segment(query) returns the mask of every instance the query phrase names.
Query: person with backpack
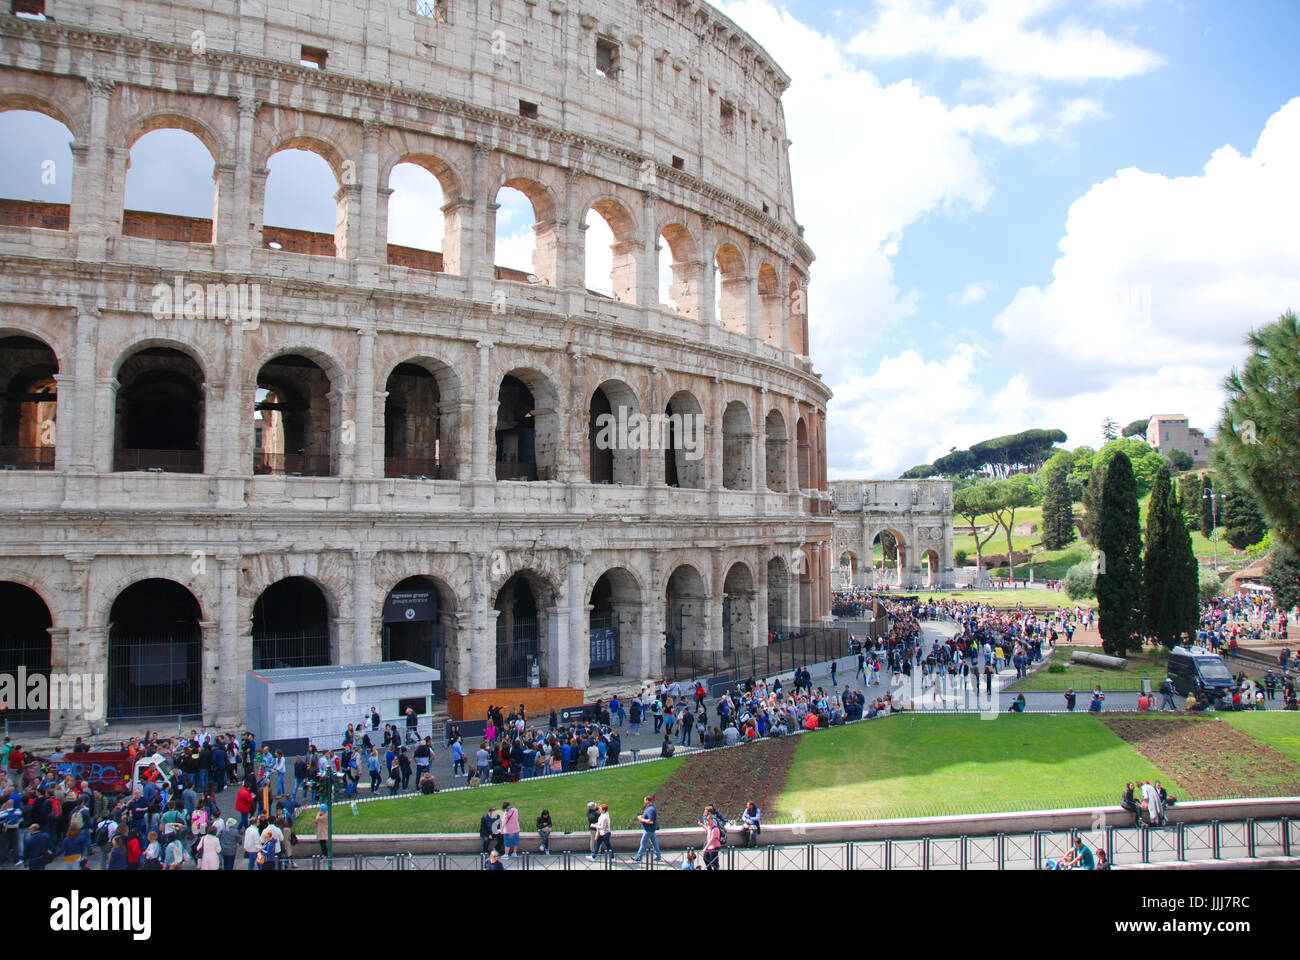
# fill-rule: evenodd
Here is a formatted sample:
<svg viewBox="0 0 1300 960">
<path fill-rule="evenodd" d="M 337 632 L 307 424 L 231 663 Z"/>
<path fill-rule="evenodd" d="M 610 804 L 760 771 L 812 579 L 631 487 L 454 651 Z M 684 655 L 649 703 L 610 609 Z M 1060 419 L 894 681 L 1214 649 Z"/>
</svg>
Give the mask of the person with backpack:
<svg viewBox="0 0 1300 960">
<path fill-rule="evenodd" d="M 718 864 L 719 852 L 723 842 L 717 814 L 714 807 L 710 805 L 705 808 L 701 821 L 705 834 L 705 841 L 703 846 L 705 866 L 705 870 L 719 870 Z"/>
<path fill-rule="evenodd" d="M 639 733 L 642 717 L 642 708 L 639 699 L 633 698 L 628 710 L 629 720 L 629 729 L 631 734 L 635 735 Z"/>
</svg>

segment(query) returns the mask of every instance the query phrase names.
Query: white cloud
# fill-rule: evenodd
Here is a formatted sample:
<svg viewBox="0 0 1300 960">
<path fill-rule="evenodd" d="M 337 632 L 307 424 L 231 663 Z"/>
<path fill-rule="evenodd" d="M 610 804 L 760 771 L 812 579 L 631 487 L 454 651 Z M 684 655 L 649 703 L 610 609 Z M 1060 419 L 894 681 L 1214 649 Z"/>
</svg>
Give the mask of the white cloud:
<svg viewBox="0 0 1300 960">
<path fill-rule="evenodd" d="M 1300 238 L 1293 226 L 1300 212 L 1300 101 L 1297 97 L 1272 116 L 1249 157 L 1228 146 L 1216 150 L 1200 176 L 1173 178 L 1129 168 L 1095 186 L 1071 206 L 1050 285 L 1022 287 L 993 324 L 1004 340 L 987 351 L 960 343 L 944 358 L 927 361 L 912 353 L 881 359 L 875 373 L 847 380 L 831 405 L 833 476 L 891 475 L 980 439 L 1033 426 L 1061 428 L 1072 445 L 1100 443 L 1100 421 L 1108 415 L 1123 423 L 1157 412 L 1186 412 L 1194 426 L 1213 431 L 1222 405 L 1221 380 L 1244 356 L 1243 335 L 1300 303 Z"/>
<path fill-rule="evenodd" d="M 950 305 L 960 308 L 971 306 L 984 300 L 996 285 L 989 283 L 974 282 L 967 285 L 959 291 L 952 292 L 948 298 Z"/>
<path fill-rule="evenodd" d="M 928 0 L 880 0 L 874 21 L 850 41 L 849 49 L 877 60 L 894 60 L 916 55 L 980 62 L 990 72 L 1051 81 L 1080 81 L 1092 79 L 1119 79 L 1147 73 L 1164 63 L 1159 54 L 1126 40 L 1110 36 L 1101 29 L 1067 21 L 1050 30 L 1030 26 L 1059 5 L 1057 0 L 965 0 L 942 7 Z"/>
</svg>

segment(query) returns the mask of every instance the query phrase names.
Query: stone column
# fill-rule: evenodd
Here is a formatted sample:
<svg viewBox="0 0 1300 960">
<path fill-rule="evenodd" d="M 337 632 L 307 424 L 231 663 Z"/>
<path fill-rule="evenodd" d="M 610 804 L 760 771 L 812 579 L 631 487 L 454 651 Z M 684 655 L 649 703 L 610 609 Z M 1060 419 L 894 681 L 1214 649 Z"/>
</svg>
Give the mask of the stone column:
<svg viewBox="0 0 1300 960">
<path fill-rule="evenodd" d="M 653 312 L 659 308 L 658 270 L 659 258 L 659 240 L 657 218 L 658 194 L 653 188 L 643 190 L 642 227 L 642 242 L 637 275 L 637 305 L 647 308 L 643 315 L 643 325 L 650 327 Z"/>
<path fill-rule="evenodd" d="M 714 547 L 709 549 L 710 563 L 710 595 L 707 608 L 708 612 L 706 627 L 706 635 L 710 650 L 719 651 L 723 650 L 723 605 L 725 585 L 726 566 L 723 548 Z"/>
<path fill-rule="evenodd" d="M 665 557 L 662 551 L 652 549 L 649 554 L 650 562 L 650 578 L 647 588 L 648 594 L 643 621 L 646 625 L 643 637 L 643 670 L 647 678 L 657 678 L 662 676 L 666 668 L 664 653 L 664 636 L 666 629 L 666 606 Z"/>
<path fill-rule="evenodd" d="M 791 265 L 789 259 L 783 259 L 780 263 L 780 271 L 778 279 L 780 293 L 782 302 L 781 315 L 781 349 L 788 353 L 791 349 L 792 340 L 791 331 L 793 300 L 790 289 Z"/>
<path fill-rule="evenodd" d="M 76 312 L 76 338 L 75 345 L 72 416 L 65 432 L 71 438 L 70 467 L 72 472 L 90 474 L 95 472 L 94 444 L 97 331 L 101 314 L 98 308 L 81 305 Z"/>
<path fill-rule="evenodd" d="M 752 236 L 748 237 L 748 255 L 746 285 L 746 334 L 756 340 L 761 340 L 758 283 L 758 279 L 760 266 L 757 262 L 760 256 L 761 247 L 757 237 Z"/>
<path fill-rule="evenodd" d="M 354 417 L 354 476 L 356 480 L 367 481 L 375 479 L 375 421 L 374 410 L 375 388 L 374 352 L 376 332 L 374 327 L 368 324 L 357 330 L 358 346 Z"/>
<path fill-rule="evenodd" d="M 767 394 L 765 388 L 759 388 L 758 393 L 757 409 L 754 414 L 755 427 L 753 457 L 753 489 L 759 494 L 758 503 L 763 505 L 758 508 L 762 513 L 766 513 L 765 500 L 762 495 L 768 490 L 766 451 L 766 416 Z"/>
<path fill-rule="evenodd" d="M 473 432 L 470 447 L 473 465 L 471 475 L 474 481 L 489 481 L 495 479 L 495 464 L 494 415 L 492 411 L 491 341 L 481 341 L 476 344 L 479 362 L 475 383 L 473 415 Z"/>
<path fill-rule="evenodd" d="M 353 581 L 353 631 L 350 655 L 345 661 L 341 656 L 340 661 L 357 665 L 375 662 L 380 659 L 381 651 L 377 650 L 378 642 L 373 620 L 373 550 L 362 547 L 354 550 L 353 555 L 354 568 Z"/>
<path fill-rule="evenodd" d="M 227 270 L 248 270 L 251 264 L 251 249 L 261 246 L 260 225 L 253 222 L 251 205 L 253 184 L 252 156 L 255 122 L 260 103 L 253 93 L 240 93 L 238 100 L 238 123 L 233 174 L 229 179 L 223 177 L 221 184 L 229 183 L 230 191 L 218 194 L 217 217 L 214 233 L 214 242 L 223 248 Z"/>
<path fill-rule="evenodd" d="M 713 235 L 716 219 L 710 216 L 701 217 L 702 226 L 700 271 L 699 318 L 706 331 L 710 326 L 716 326 L 716 292 L 714 283 L 715 253 L 715 241 Z M 705 333 L 706 340 L 716 340 L 710 334 Z"/>
<path fill-rule="evenodd" d="M 215 450 L 205 450 L 205 471 L 232 477 L 252 473 L 251 465 L 243 461 L 243 440 L 248 432 L 250 418 L 243 409 L 242 351 L 244 326 L 237 318 L 227 322 L 226 341 L 226 365 L 221 396 L 222 414 L 219 424 Z"/>
<path fill-rule="evenodd" d="M 361 186 L 359 216 L 359 243 L 352 244 L 358 249 L 359 258 L 372 264 L 386 262 L 386 239 L 379 236 L 379 201 L 381 186 L 378 181 L 379 173 L 379 140 L 386 127 L 383 123 L 373 120 L 365 120 L 363 124 L 363 150 L 360 174 Z"/>
<path fill-rule="evenodd" d="M 210 726 L 216 723 L 218 713 L 220 672 L 220 620 L 209 619 L 200 621 L 201 645 L 201 698 L 200 711 L 204 726 Z"/>
<path fill-rule="evenodd" d="M 120 387 L 115 377 L 104 376 L 95 378 L 95 401 L 92 407 L 94 411 L 93 447 L 94 451 L 94 471 L 101 473 L 112 472 L 116 437 L 116 391 Z"/>
<path fill-rule="evenodd" d="M 344 182 L 333 196 L 337 206 L 335 237 L 335 256 L 340 259 L 357 260 L 361 247 L 361 204 L 363 191 L 361 185 L 354 182 Z"/>
<path fill-rule="evenodd" d="M 469 688 L 474 689 L 487 689 L 495 686 L 496 664 L 496 611 L 490 608 L 488 558 L 487 553 L 477 552 L 469 555 L 471 578 L 471 607 L 472 621 L 469 644 L 471 659 L 469 673 Z"/>
<path fill-rule="evenodd" d="M 790 632 L 798 632 L 803 620 L 803 612 L 801 608 L 801 585 L 804 571 L 808 568 L 808 562 L 804 550 L 798 550 L 797 555 L 793 548 L 790 557 L 798 561 L 789 563 L 789 588 L 790 594 L 788 606 L 788 628 Z"/>
<path fill-rule="evenodd" d="M 474 624 L 474 611 L 459 611 L 454 614 L 456 625 L 456 644 L 454 652 L 455 671 L 455 691 L 465 696 L 470 692 L 472 671 L 472 643 Z M 452 656 L 448 655 L 444 661 L 444 668 L 449 671 Z M 443 677 L 448 691 L 453 689 L 448 677 Z"/>
<path fill-rule="evenodd" d="M 756 608 L 754 617 L 756 629 L 756 640 L 755 645 L 760 647 L 767 644 L 770 629 L 769 618 L 769 575 L 768 564 L 769 558 L 765 549 L 760 548 L 758 553 L 756 577 L 757 585 Z"/>
<path fill-rule="evenodd" d="M 252 668 L 251 623 L 239 623 L 238 580 L 240 557 L 236 551 L 217 553 L 219 586 L 218 615 L 219 634 L 217 674 L 213 703 L 204 703 L 205 716 L 210 712 L 216 715 L 216 726 L 231 727 L 242 713 L 243 690 L 241 684 L 247 670 Z"/>
<path fill-rule="evenodd" d="M 102 261 L 105 255 L 107 239 L 114 217 L 110 215 L 109 204 L 122 198 L 113 188 L 115 178 L 110 166 L 108 131 L 114 81 L 101 77 L 88 77 L 86 83 L 91 100 L 89 136 L 85 151 L 74 149 L 74 167 L 70 208 L 70 230 L 77 235 L 77 259 L 84 262 Z"/>
<path fill-rule="evenodd" d="M 585 689 L 589 681 L 589 661 L 590 657 L 588 608 L 585 593 L 585 563 L 591 554 L 586 550 L 571 548 L 568 552 L 567 581 L 566 585 L 568 605 L 566 613 L 569 643 L 569 665 L 566 685 L 579 689 Z"/>
<path fill-rule="evenodd" d="M 708 421 L 706 425 L 708 460 L 708 466 L 706 482 L 709 490 L 718 492 L 723 486 L 724 441 L 723 418 L 724 414 L 723 393 L 723 385 L 721 379 L 714 377 L 711 382 L 711 388 L 708 400 Z"/>
</svg>

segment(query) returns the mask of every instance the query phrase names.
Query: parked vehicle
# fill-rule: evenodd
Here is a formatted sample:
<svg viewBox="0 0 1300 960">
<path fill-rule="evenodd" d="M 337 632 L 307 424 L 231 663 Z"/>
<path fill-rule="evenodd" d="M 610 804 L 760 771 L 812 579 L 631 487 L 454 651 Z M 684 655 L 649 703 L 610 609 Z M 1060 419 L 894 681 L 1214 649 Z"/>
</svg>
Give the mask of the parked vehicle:
<svg viewBox="0 0 1300 960">
<path fill-rule="evenodd" d="M 1180 697 L 1190 694 L 1207 697 L 1213 702 L 1227 694 L 1229 701 L 1235 682 L 1222 657 L 1197 647 L 1190 648 L 1179 646 L 1170 651 L 1168 663 L 1168 676 Z"/>
</svg>

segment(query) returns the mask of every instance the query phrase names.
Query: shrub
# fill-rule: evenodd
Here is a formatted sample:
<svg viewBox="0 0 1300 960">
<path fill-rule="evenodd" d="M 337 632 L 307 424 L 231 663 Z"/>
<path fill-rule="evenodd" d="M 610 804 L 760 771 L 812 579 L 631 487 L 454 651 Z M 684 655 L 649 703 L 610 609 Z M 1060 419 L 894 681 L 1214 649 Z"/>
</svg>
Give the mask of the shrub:
<svg viewBox="0 0 1300 960">
<path fill-rule="evenodd" d="M 1093 561 L 1083 561 L 1069 568 L 1064 579 L 1064 588 L 1067 595 L 1072 601 L 1095 596 L 1096 578 Z"/>
<path fill-rule="evenodd" d="M 1219 595 L 1222 588 L 1222 583 L 1217 573 L 1209 569 L 1203 569 L 1199 571 L 1198 582 L 1199 598 L 1204 601 L 1208 601 Z"/>
</svg>

